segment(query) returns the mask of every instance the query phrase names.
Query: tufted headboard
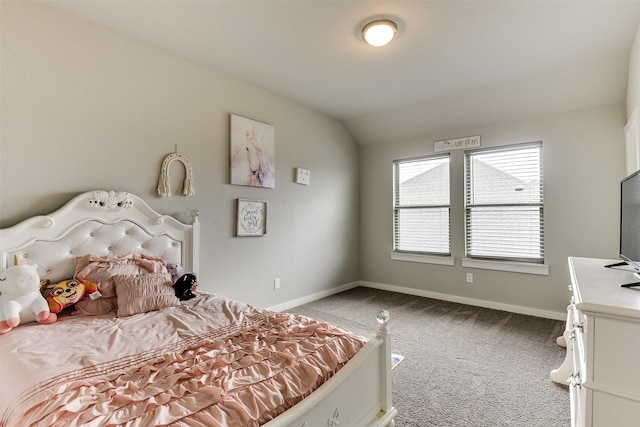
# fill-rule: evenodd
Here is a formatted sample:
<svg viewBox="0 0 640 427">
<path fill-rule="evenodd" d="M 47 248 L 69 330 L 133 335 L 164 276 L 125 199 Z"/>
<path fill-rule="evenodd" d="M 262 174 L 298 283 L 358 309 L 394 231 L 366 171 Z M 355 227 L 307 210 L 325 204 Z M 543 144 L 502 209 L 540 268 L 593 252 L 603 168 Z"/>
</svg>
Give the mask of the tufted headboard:
<svg viewBox="0 0 640 427">
<path fill-rule="evenodd" d="M 160 257 L 167 262 L 181 264 L 185 270 L 199 274 L 199 224 L 196 210 L 192 214 L 192 224 L 183 224 L 171 216 L 159 214 L 137 196 L 124 192 L 98 190 L 80 194 L 51 214 L 31 217 L 14 226 L 0 230 L 0 265 L 4 267 L 13 264 L 14 256 L 27 260 L 36 265 L 41 279 L 48 279 L 54 283 L 73 277 L 76 257 L 90 254 L 99 255 L 124 255 L 136 253 Z"/>
</svg>

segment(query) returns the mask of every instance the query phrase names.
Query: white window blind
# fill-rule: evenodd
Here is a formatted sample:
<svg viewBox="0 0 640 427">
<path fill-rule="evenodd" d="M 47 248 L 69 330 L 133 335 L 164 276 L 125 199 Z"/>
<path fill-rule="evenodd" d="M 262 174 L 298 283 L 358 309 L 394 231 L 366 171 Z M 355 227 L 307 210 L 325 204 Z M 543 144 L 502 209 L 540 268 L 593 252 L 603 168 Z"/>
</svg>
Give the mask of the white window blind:
<svg viewBox="0 0 640 427">
<path fill-rule="evenodd" d="M 450 196 L 449 173 L 449 154 L 434 156 L 394 161 L 394 252 L 402 252 L 419 253 L 441 255 L 450 255 Z"/>
<path fill-rule="evenodd" d="M 470 258 L 479 258 L 540 263 L 544 262 L 543 180 L 542 157 L 542 142 L 536 142 L 486 149 L 466 151 L 466 255 Z"/>
</svg>

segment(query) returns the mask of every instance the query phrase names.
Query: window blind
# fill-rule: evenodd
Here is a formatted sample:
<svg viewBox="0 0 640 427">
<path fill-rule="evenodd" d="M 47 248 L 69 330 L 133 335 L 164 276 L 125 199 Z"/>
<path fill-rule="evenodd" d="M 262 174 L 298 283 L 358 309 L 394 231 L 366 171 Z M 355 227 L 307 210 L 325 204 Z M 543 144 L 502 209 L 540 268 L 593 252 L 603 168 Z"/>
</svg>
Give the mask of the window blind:
<svg viewBox="0 0 640 427">
<path fill-rule="evenodd" d="M 394 161 L 394 251 L 443 255 L 450 255 L 450 196 L 449 173 L 449 154 Z"/>
<path fill-rule="evenodd" d="M 466 152 L 466 198 L 465 202 L 466 216 L 466 257 L 544 263 L 544 223 L 542 149 L 542 142 L 536 142 L 485 149 L 474 150 Z"/>
</svg>

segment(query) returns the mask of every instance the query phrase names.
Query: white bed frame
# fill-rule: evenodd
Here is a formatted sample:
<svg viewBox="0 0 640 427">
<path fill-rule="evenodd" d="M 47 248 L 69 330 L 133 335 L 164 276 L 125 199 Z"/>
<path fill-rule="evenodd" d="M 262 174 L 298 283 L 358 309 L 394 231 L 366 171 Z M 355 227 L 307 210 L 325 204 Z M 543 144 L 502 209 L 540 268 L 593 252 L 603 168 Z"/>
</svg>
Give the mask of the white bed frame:
<svg viewBox="0 0 640 427">
<path fill-rule="evenodd" d="M 159 214 L 147 205 L 140 197 L 124 192 L 98 190 L 80 194 L 52 214 L 32 217 L 12 227 L 0 230 L 0 265 L 6 267 L 13 263 L 14 256 L 37 265 L 40 277 L 55 283 L 73 277 L 76 257 L 89 254 L 102 255 L 122 255 L 137 253 L 161 257 L 168 262 L 181 264 L 188 271 L 199 274 L 199 225 L 197 212 L 193 211 L 191 224 L 184 224 L 170 216 Z M 393 426 L 397 411 L 392 404 L 391 359 L 390 338 L 387 326 L 388 313 L 382 312 L 377 316 L 381 325 L 377 334 L 335 375 L 317 390 L 298 404 L 268 423 L 263 427 L 312 427 L 316 426 L 371 427 Z"/>
</svg>

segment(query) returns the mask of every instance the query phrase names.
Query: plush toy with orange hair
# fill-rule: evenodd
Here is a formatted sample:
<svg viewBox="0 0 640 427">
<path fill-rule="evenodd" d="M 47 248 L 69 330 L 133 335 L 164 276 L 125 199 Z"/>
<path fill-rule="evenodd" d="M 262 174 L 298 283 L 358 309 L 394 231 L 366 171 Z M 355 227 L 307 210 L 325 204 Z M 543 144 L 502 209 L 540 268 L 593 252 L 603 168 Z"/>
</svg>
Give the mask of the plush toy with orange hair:
<svg viewBox="0 0 640 427">
<path fill-rule="evenodd" d="M 47 297 L 47 301 L 49 309 L 52 313 L 57 313 L 79 301 L 86 296 L 90 295 L 94 299 L 99 296 L 98 287 L 95 283 L 86 280 L 74 279 L 70 279 L 58 283 L 52 288 L 50 293 Z"/>
</svg>

